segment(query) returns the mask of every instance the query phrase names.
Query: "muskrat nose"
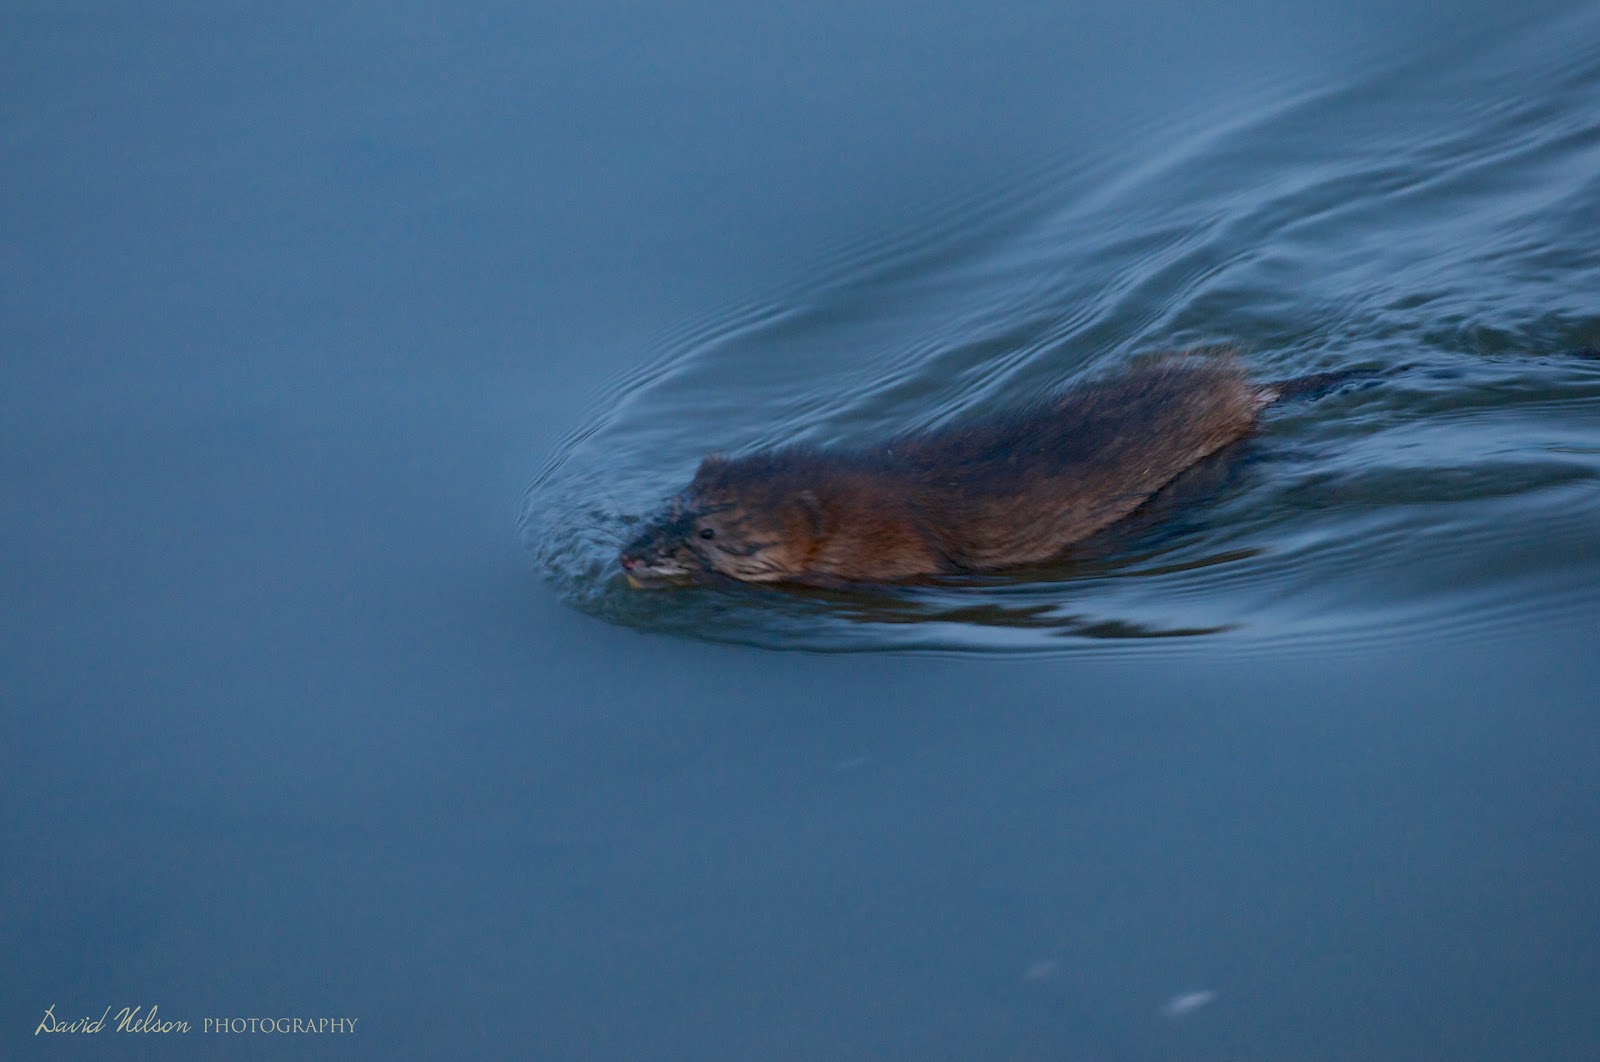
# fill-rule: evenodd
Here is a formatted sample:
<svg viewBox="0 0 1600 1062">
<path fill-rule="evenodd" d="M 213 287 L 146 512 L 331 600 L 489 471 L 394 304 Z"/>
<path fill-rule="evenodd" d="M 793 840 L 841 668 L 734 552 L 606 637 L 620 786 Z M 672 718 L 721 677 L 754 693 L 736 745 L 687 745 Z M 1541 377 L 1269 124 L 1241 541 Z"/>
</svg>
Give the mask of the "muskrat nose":
<svg viewBox="0 0 1600 1062">
<path fill-rule="evenodd" d="M 642 564 L 642 558 L 626 553 L 619 554 L 619 562 L 624 569 L 630 571 Z"/>
</svg>

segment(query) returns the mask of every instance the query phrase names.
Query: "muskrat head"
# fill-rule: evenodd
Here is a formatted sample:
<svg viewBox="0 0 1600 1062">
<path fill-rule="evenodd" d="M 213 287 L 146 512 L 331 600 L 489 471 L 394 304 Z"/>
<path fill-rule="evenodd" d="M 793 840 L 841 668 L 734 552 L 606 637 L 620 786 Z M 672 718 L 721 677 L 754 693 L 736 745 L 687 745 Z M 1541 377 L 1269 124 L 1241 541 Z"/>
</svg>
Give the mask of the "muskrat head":
<svg viewBox="0 0 1600 1062">
<path fill-rule="evenodd" d="M 805 558 L 810 555 L 821 528 L 815 498 L 808 492 L 789 492 L 761 475 L 761 469 L 741 461 L 712 456 L 705 459 L 688 487 L 620 553 L 619 562 L 634 586 L 691 582 L 713 573 L 744 581 L 767 582 L 792 578 L 803 573 Z"/>
</svg>

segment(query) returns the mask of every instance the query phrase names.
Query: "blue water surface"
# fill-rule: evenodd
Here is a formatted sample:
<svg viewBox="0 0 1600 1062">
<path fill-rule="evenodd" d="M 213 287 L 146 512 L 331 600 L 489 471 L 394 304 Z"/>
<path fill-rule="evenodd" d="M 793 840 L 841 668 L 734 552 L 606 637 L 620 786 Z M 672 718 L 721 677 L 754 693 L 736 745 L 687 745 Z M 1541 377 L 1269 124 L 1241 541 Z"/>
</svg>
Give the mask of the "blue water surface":
<svg viewBox="0 0 1600 1062">
<path fill-rule="evenodd" d="M 0 1053 L 3 1057 L 1588 1059 L 1600 1054 L 1596 678 L 1600 573 L 1600 5 L 1253 4 L 514 5 L 8 4 L 0 18 L 0 359 L 0 699 Z M 850 596 L 720 589 L 640 594 L 617 579 L 615 544 L 716 450 L 858 443 L 1008 405 L 1154 350 L 1222 343 L 1264 378 L 1359 368 L 1372 383 L 1273 411 L 1237 468 L 1208 496 L 1098 558 L 1046 577 Z M 155 1006 L 181 1033 L 34 1033 L 44 1015 L 94 1016 Z M 351 1034 L 208 1033 L 204 1019 L 358 1018 Z"/>
</svg>

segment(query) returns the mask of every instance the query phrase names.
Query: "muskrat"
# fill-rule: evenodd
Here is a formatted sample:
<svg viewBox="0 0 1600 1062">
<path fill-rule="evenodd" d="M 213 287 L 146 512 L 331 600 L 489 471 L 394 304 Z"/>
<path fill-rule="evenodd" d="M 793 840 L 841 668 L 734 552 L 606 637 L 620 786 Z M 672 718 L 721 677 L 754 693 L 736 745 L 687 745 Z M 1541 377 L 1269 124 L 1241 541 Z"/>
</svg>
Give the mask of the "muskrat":
<svg viewBox="0 0 1600 1062">
<path fill-rule="evenodd" d="M 737 457 L 707 456 L 686 489 L 620 553 L 619 562 L 634 586 L 725 576 L 748 582 L 787 582 L 825 586 L 906 581 L 931 576 L 990 572 L 1051 561 L 1067 548 L 1129 515 L 1184 470 L 1252 431 L 1262 408 L 1282 397 L 1317 389 L 1337 377 L 1332 373 L 1269 384 L 1251 383 L 1232 355 L 1178 354 L 1074 386 L 1032 405 L 854 449 L 780 448 Z"/>
</svg>

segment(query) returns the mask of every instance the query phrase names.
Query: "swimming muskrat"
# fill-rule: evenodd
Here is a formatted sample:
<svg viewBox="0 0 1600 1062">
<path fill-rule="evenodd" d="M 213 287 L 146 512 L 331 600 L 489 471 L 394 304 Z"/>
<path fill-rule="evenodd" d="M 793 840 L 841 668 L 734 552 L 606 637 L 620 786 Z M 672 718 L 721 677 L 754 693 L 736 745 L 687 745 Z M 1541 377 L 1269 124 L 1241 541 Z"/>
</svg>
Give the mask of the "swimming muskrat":
<svg viewBox="0 0 1600 1062">
<path fill-rule="evenodd" d="M 633 585 L 670 583 L 719 575 L 750 582 L 789 582 L 826 586 L 858 582 L 888 583 L 944 574 L 988 572 L 1052 560 L 1072 545 L 1128 515 L 1187 468 L 1252 431 L 1260 409 L 1282 397 L 1318 389 L 1339 378 L 1334 373 L 1269 384 L 1252 384 L 1231 355 L 1179 354 L 1075 386 L 1030 406 L 852 450 L 787 447 L 731 458 L 707 456 L 686 489 L 622 551 L 619 560 Z"/>
</svg>

